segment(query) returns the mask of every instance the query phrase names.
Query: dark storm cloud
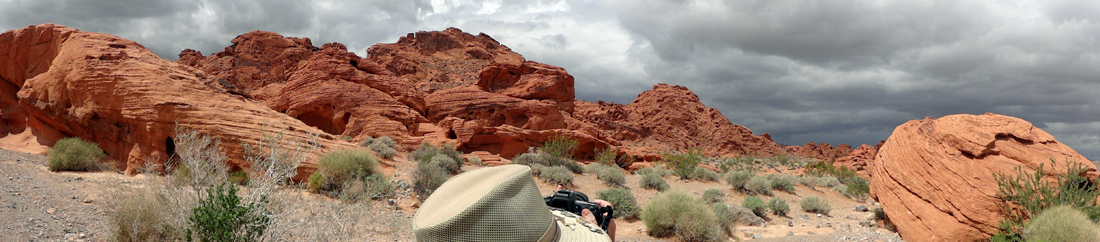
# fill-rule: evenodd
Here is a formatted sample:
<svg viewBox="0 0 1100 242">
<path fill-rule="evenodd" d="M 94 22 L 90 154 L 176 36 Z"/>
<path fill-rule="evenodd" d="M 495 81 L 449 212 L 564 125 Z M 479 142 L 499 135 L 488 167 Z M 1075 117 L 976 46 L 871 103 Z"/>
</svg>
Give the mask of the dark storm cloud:
<svg viewBox="0 0 1100 242">
<path fill-rule="evenodd" d="M 407 33 L 456 27 L 473 34 L 486 33 L 531 60 L 563 67 L 574 75 L 577 99 L 628 103 L 658 82 L 684 85 L 696 92 L 705 103 L 722 111 L 732 122 L 751 128 L 757 134 L 768 132 L 778 142 L 797 145 L 810 141 L 847 144 L 876 143 L 905 121 L 961 113 L 998 113 L 1026 119 L 1092 159 L 1100 159 L 1100 57 L 1100 5 L 1092 1 L 1055 0 L 1051 1 L 800 1 L 794 0 L 748 1 L 687 0 L 573 1 L 546 0 L 530 1 L 404 0 L 225 1 L 199 0 L 116 1 L 0 0 L 0 28 L 7 30 L 49 22 L 89 31 L 110 33 L 139 42 L 165 58 L 174 59 L 183 48 L 197 49 L 208 55 L 227 47 L 235 36 L 254 30 L 274 31 L 287 36 L 310 37 L 315 45 L 338 41 L 361 55 L 373 44 L 393 42 Z"/>
</svg>

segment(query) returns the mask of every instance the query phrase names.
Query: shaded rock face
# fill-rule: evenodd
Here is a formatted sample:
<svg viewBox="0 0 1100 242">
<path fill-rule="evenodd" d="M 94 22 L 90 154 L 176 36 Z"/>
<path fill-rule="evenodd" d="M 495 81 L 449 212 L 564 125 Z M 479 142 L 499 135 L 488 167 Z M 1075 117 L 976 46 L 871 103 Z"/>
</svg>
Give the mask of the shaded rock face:
<svg viewBox="0 0 1100 242">
<path fill-rule="evenodd" d="M 873 159 L 877 154 L 879 146 L 872 146 L 864 144 L 851 151 L 849 155 L 838 158 L 835 160 L 834 164 L 840 166 L 844 166 L 855 171 L 862 177 L 869 178 L 871 170 L 869 166 L 873 163 Z"/>
<path fill-rule="evenodd" d="M 595 103 L 579 101 L 573 116 L 577 119 L 590 124 L 597 128 L 607 137 L 622 144 L 622 148 L 649 160 L 659 157 L 660 153 L 670 150 L 684 151 L 690 148 L 700 148 L 706 156 L 735 156 L 748 155 L 769 156 L 786 152 L 783 148 L 768 137 L 754 135 L 748 128 L 733 124 L 716 109 L 705 106 L 694 93 L 682 86 L 662 84 L 656 84 L 652 90 L 641 93 L 632 103 L 624 105 L 602 102 Z"/>
<path fill-rule="evenodd" d="M 998 187 L 994 179 L 996 173 L 1015 174 L 1013 167 L 1020 167 L 1029 175 L 1042 163 L 1048 172 L 1047 178 L 1054 180 L 1054 175 L 1066 173 L 1066 161 L 1082 163 L 1086 166 L 1090 177 L 1095 177 L 1096 172 L 1094 164 L 1044 131 L 1019 118 L 987 113 L 982 115 L 958 114 L 935 119 L 913 120 L 899 126 L 880 148 L 873 161 L 871 177 L 871 196 L 881 203 L 883 209 L 897 226 L 899 234 L 907 241 L 969 241 L 986 240 L 997 231 L 998 223 L 1003 217 L 1000 207 L 1003 201 L 995 197 Z M 1056 159 L 1057 165 L 1051 163 Z"/>
<path fill-rule="evenodd" d="M 199 132 L 212 135 L 221 140 L 220 150 L 226 153 L 232 166 L 246 168 L 241 144 L 259 144 L 262 135 L 280 131 L 286 134 L 284 142 L 307 139 L 309 134 L 323 132 L 288 116 L 234 93 L 205 72 L 160 58 L 139 44 L 112 35 L 84 32 L 57 25 L 45 24 L 6 32 L 0 36 L 0 64 L 4 69 L 0 73 L 4 110 L 16 115 L 4 115 L 6 129 L 18 129 L 20 125 L 29 125 L 43 144 L 52 144 L 59 138 L 75 136 L 97 143 L 129 173 L 152 162 L 161 165 L 170 155 L 176 123 Z M 315 143 L 322 151 L 349 148 L 353 145 L 323 134 Z M 316 168 L 315 163 L 302 164 L 300 177 Z M 18 106 L 13 106 L 12 97 L 16 97 Z"/>
</svg>

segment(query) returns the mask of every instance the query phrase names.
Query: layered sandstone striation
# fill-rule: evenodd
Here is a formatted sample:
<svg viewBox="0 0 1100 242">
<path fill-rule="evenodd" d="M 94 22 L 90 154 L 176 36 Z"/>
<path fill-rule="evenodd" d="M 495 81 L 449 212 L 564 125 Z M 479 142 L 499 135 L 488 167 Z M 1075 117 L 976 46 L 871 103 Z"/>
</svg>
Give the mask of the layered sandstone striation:
<svg viewBox="0 0 1100 242">
<path fill-rule="evenodd" d="M 219 149 L 227 154 L 231 165 L 242 168 L 250 167 L 243 159 L 242 144 L 259 144 L 264 135 L 285 134 L 284 143 L 312 139 L 310 134 L 322 134 L 320 130 L 235 93 L 206 72 L 160 58 L 138 43 L 107 34 L 84 32 L 58 25 L 44 24 L 7 32 L 0 36 L 0 59 L 3 97 L 17 97 L 17 106 L 8 99 L 3 108 L 14 115 L 5 115 L 5 130 L 17 130 L 25 125 L 31 128 L 43 144 L 51 144 L 62 137 L 75 136 L 97 143 L 129 173 L 153 163 L 159 165 L 172 155 L 174 144 L 173 136 L 177 124 L 216 137 L 221 141 Z M 322 151 L 354 147 L 330 135 L 324 134 L 311 142 Z M 308 163 L 299 168 L 305 174 L 315 169 L 315 163 Z"/>
<path fill-rule="evenodd" d="M 985 240 L 998 231 L 998 223 L 1003 217 L 1001 209 L 1002 200 L 995 197 L 999 186 L 993 178 L 996 173 L 1016 174 L 1012 168 L 1019 167 L 1029 175 L 1042 163 L 1048 172 L 1047 178 L 1053 180 L 1053 176 L 1067 172 L 1066 162 L 1078 162 L 1088 167 L 1089 176 L 1095 177 L 1096 172 L 1094 164 L 1044 131 L 1019 118 L 987 113 L 982 115 L 957 114 L 934 119 L 912 120 L 898 127 L 879 149 L 873 161 L 871 179 L 871 193 L 896 225 L 900 235 L 908 241 L 970 241 Z"/>
</svg>

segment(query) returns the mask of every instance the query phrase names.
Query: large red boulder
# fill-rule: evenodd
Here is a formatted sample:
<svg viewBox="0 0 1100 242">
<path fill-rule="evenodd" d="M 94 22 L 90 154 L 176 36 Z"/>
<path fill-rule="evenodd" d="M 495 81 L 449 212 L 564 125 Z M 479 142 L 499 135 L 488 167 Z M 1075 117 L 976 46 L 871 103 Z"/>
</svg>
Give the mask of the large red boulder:
<svg viewBox="0 0 1100 242">
<path fill-rule="evenodd" d="M 871 176 L 871 194 L 897 226 L 898 232 L 906 241 L 974 241 L 985 240 L 998 231 L 998 221 L 1004 219 L 1001 208 L 1003 201 L 997 198 L 998 185 L 993 176 L 998 173 L 1015 174 L 1013 168 L 1019 167 L 1030 175 L 1039 165 L 1044 164 L 1048 179 L 1067 172 L 1067 161 L 1085 164 L 1091 177 L 1096 175 L 1095 165 L 1087 159 L 1042 130 L 1019 118 L 987 113 L 982 115 L 959 114 L 933 119 L 913 120 L 899 126 L 876 153 Z"/>
</svg>

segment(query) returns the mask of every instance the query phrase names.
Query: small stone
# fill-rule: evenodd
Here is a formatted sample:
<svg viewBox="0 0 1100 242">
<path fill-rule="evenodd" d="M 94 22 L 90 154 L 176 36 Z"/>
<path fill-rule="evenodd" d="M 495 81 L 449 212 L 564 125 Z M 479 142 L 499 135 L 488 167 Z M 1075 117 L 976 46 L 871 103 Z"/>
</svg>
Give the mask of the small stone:
<svg viewBox="0 0 1100 242">
<path fill-rule="evenodd" d="M 787 236 L 794 236 L 794 235 L 793 231 L 788 231 L 786 235 Z"/>
<path fill-rule="evenodd" d="M 819 224 L 815 225 L 816 228 L 820 228 L 823 227 Z"/>
<path fill-rule="evenodd" d="M 870 210 L 865 206 L 861 205 L 857 205 L 854 210 L 854 211 L 861 212 L 866 212 Z"/>
<path fill-rule="evenodd" d="M 858 220 L 858 218 L 856 218 L 856 217 L 849 214 L 847 214 L 843 217 L 846 219 L 853 220 Z"/>
<path fill-rule="evenodd" d="M 46 210 L 46 213 L 50 214 L 54 214 L 52 213 L 56 212 L 56 209 L 52 208 L 50 208 Z"/>
<path fill-rule="evenodd" d="M 827 222 L 825 226 L 831 228 L 834 226 L 830 223 L 832 222 Z"/>
<path fill-rule="evenodd" d="M 755 234 L 751 237 L 754 239 L 763 239 L 762 235 L 759 234 Z"/>
<path fill-rule="evenodd" d="M 868 221 L 864 220 L 866 221 L 861 221 L 858 223 L 862 226 L 867 227 L 871 227 L 873 223 L 870 221 Z"/>
<path fill-rule="evenodd" d="M 788 225 L 788 227 L 794 227 L 794 224 L 792 220 L 786 220 Z"/>
<path fill-rule="evenodd" d="M 817 234 L 812 231 L 808 231 L 807 233 L 808 235 L 812 235 Z"/>
</svg>

